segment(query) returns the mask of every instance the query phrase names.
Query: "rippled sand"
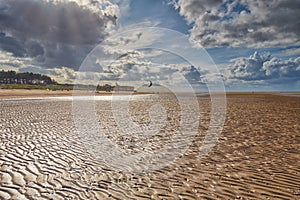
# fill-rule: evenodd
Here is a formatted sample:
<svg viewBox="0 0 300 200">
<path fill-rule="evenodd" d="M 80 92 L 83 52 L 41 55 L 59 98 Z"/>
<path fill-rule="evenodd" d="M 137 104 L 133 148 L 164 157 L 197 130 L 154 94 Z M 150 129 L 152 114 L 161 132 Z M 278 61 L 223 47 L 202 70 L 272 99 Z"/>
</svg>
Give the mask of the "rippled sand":
<svg viewBox="0 0 300 200">
<path fill-rule="evenodd" d="M 115 171 L 104 163 L 95 159 L 85 150 L 76 133 L 72 113 L 72 102 L 68 101 L 29 100 L 17 101 L 7 101 L 0 100 L 0 167 L 0 199 L 298 199 L 300 195 L 299 155 L 300 111 L 300 97 L 256 94 L 250 95 L 236 94 L 228 96 L 226 123 L 218 143 L 208 156 L 202 158 L 198 157 L 198 149 L 209 125 L 210 111 L 210 100 L 206 97 L 201 97 L 199 102 L 201 109 L 201 123 L 198 134 L 189 150 L 172 165 L 157 171 L 144 174 L 138 174 Z M 152 137 L 153 148 L 158 148 L 168 142 L 168 135 L 178 127 L 178 106 L 175 101 L 166 99 L 161 102 L 169 111 L 167 126 L 163 136 Z M 96 104 L 100 123 L 108 128 L 115 127 L 109 102 L 100 101 Z M 141 101 L 131 106 L 131 114 L 137 123 L 144 124 L 150 122 L 146 110 L 150 106 L 148 101 Z M 139 151 L 143 141 L 127 141 L 117 128 L 110 132 L 110 139 L 132 151 Z"/>
</svg>

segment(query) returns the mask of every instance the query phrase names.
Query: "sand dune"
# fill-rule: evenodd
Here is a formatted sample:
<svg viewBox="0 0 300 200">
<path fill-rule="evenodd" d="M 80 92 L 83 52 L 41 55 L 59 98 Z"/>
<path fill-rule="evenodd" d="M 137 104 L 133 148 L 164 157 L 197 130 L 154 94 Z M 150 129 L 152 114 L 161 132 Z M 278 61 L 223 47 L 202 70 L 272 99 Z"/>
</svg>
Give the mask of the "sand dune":
<svg viewBox="0 0 300 200">
<path fill-rule="evenodd" d="M 198 149 L 204 137 L 209 124 L 210 102 L 208 98 L 200 98 L 201 116 L 201 123 L 197 137 L 187 152 L 173 164 L 162 169 L 144 174 L 138 174 L 115 171 L 104 163 L 93 158 L 84 148 L 76 133 L 72 113 L 72 101 L 0 101 L 1 110 L 0 127 L 0 199 L 298 199 L 300 194 L 299 156 L 300 110 L 300 102 L 298 97 L 255 94 L 251 95 L 229 94 L 226 122 L 218 143 L 209 155 L 203 158 L 198 157 Z M 153 148 L 159 148 L 169 141 L 169 136 L 178 126 L 178 106 L 175 101 L 168 99 L 161 102 L 169 111 L 169 118 L 163 135 L 153 136 Z M 126 135 L 120 133 L 120 130 L 112 128 L 110 132 L 110 138 L 118 144 L 122 145 L 132 151 L 141 151 L 145 141 L 126 141 Z M 97 104 L 99 120 L 103 126 L 110 127 L 116 127 L 109 108 L 110 102 L 100 100 Z M 150 106 L 149 102 L 141 101 L 131 105 L 130 110 L 134 120 L 141 124 L 149 123 L 145 109 Z"/>
</svg>

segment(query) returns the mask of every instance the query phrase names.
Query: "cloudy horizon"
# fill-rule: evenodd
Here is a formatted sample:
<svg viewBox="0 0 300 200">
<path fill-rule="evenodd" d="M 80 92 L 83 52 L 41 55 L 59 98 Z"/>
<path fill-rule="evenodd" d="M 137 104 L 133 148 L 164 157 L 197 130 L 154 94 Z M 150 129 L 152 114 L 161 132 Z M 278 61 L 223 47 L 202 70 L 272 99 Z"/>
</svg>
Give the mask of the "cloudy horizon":
<svg viewBox="0 0 300 200">
<path fill-rule="evenodd" d="M 33 72 L 47 75 L 62 83 L 72 83 L 83 61 L 96 46 L 116 33 L 137 28 L 148 27 L 166 28 L 184 34 L 196 48 L 204 48 L 208 53 L 218 68 L 227 91 L 299 91 L 300 85 L 300 2 L 289 0 L 274 0 L 263 2 L 256 0 L 218 0 L 214 1 L 194 0 L 92 0 L 0 0 L 0 70 L 14 70 L 20 72 Z M 122 37 L 118 40 L 118 44 L 113 43 L 104 51 L 121 58 L 112 65 L 98 69 L 100 80 L 116 80 L 130 71 L 135 75 L 134 79 L 142 79 L 138 74 L 148 74 L 151 79 L 169 79 L 179 73 L 193 82 L 196 87 L 205 84 L 204 79 L 212 78 L 210 69 L 203 66 L 197 71 L 194 66 L 170 54 L 157 51 L 144 51 L 122 52 L 118 45 L 127 46 L 137 41 L 141 44 L 148 44 L 152 41 L 161 39 L 159 34 L 140 31 L 129 37 Z"/>
</svg>

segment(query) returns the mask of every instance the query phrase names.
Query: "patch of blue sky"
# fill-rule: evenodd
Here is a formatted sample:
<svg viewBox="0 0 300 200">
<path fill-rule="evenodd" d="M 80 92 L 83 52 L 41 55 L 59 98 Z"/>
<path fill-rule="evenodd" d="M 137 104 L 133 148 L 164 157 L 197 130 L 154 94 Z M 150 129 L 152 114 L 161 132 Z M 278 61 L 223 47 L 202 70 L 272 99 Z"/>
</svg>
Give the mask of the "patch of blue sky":
<svg viewBox="0 0 300 200">
<path fill-rule="evenodd" d="M 178 31 L 187 35 L 192 27 L 192 25 L 187 24 L 184 17 L 180 16 L 177 10 L 174 9 L 173 5 L 167 3 L 167 2 L 160 0 L 131 0 L 129 4 L 129 9 L 130 15 L 123 18 L 119 19 L 119 23 L 123 26 L 131 25 L 148 21 L 152 22 L 152 26 L 156 26 L 160 27 L 167 28 Z"/>
</svg>

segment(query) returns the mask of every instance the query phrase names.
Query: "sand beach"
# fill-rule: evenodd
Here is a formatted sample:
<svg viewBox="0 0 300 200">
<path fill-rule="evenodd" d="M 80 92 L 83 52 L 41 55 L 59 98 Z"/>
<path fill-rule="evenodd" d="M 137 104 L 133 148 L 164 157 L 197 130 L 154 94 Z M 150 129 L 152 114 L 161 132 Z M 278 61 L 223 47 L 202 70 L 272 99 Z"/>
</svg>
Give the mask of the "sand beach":
<svg viewBox="0 0 300 200">
<path fill-rule="evenodd" d="M 209 126 L 210 115 L 210 99 L 206 97 L 199 97 L 199 104 L 201 108 L 200 124 L 198 134 L 186 153 L 172 164 L 159 170 L 143 174 L 118 171 L 111 168 L 103 162 L 95 159 L 83 146 L 75 130 L 71 101 L 47 100 L 16 100 L 17 97 L 71 96 L 71 91 L 65 92 L 29 91 L 8 91 L 4 92 L 0 90 L 0 97 L 7 100 L 0 100 L 0 199 L 299 199 L 300 193 L 299 149 L 300 117 L 300 97 L 288 95 L 275 95 L 271 93 L 233 93 L 227 94 L 227 112 L 225 124 L 217 144 L 207 156 L 199 157 L 197 152 Z M 110 139 L 120 145 L 133 151 L 142 151 L 142 145 L 138 142 L 127 141 L 116 127 L 111 113 L 109 101 L 98 101 L 96 106 L 99 123 L 110 129 Z M 170 112 L 169 120 L 162 134 L 167 134 L 178 127 L 178 106 L 174 100 L 164 98 L 160 101 Z M 142 124 L 148 121 L 146 110 L 150 105 L 149 101 L 138 101 L 130 106 L 130 112 L 136 122 Z M 153 139 L 154 149 L 168 142 L 168 137 L 162 135 Z"/>
</svg>

